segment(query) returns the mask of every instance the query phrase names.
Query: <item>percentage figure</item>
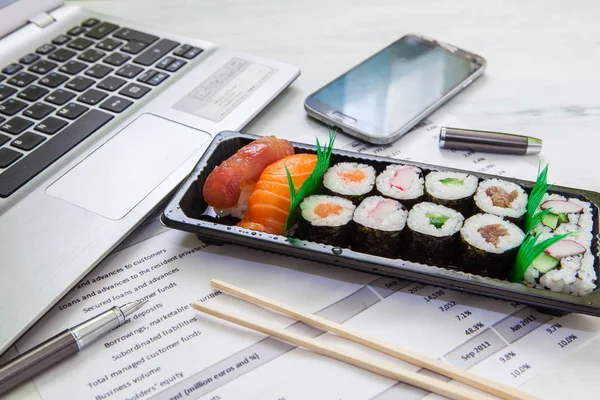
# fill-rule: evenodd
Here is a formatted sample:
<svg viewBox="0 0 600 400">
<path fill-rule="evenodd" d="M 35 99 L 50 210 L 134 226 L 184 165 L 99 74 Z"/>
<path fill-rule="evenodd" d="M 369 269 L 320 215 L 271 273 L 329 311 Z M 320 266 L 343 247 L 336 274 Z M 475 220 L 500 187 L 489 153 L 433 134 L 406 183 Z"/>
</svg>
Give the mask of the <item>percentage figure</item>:
<svg viewBox="0 0 600 400">
<path fill-rule="evenodd" d="M 466 329 L 465 331 L 465 335 L 467 335 L 467 336 L 472 334 L 483 328 L 484 328 L 484 324 L 480 322 L 478 322 L 471 327 Z"/>
<path fill-rule="evenodd" d="M 531 368 L 529 364 L 524 364 L 520 366 L 512 372 L 511 371 L 511 375 L 515 378 L 519 376 Z"/>
<path fill-rule="evenodd" d="M 547 331 L 550 335 L 551 334 L 555 332 L 563 326 L 558 323 L 552 325 L 548 328 L 546 328 L 546 333 Z"/>
<path fill-rule="evenodd" d="M 464 319 L 473 314 L 471 312 L 470 310 L 465 310 L 465 311 L 455 316 L 458 321 L 459 319 L 459 321 Z"/>
<path fill-rule="evenodd" d="M 564 339 L 559 341 L 559 342 L 556 344 L 562 348 L 566 347 L 568 345 L 577 339 L 577 336 L 573 334 L 571 334 L 564 338 L 566 339 Z"/>
<path fill-rule="evenodd" d="M 503 363 L 504 363 L 510 360 L 515 357 L 516 357 L 516 353 L 512 351 L 510 351 L 499 358 L 499 360 Z"/>
</svg>

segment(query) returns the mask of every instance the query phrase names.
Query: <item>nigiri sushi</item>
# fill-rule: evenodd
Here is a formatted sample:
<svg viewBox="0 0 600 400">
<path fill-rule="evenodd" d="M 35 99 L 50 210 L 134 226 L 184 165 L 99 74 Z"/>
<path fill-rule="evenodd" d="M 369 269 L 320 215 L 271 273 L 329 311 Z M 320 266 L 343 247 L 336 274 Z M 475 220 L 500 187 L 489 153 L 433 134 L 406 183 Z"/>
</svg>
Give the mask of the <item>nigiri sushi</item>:
<svg viewBox="0 0 600 400">
<path fill-rule="evenodd" d="M 242 227 L 274 234 L 283 234 L 290 207 L 290 192 L 285 167 L 287 167 L 297 191 L 309 177 L 313 171 L 317 162 L 317 155 L 301 153 L 285 157 L 264 169 L 248 200 L 248 206 L 242 220 L 238 225 Z"/>
<path fill-rule="evenodd" d="M 202 189 L 202 194 L 205 201 L 214 208 L 216 213 L 221 216 L 230 215 L 241 218 L 246 208 L 248 198 L 264 169 L 269 165 L 287 156 L 295 154 L 291 142 L 271 136 L 258 139 L 238 150 L 234 155 L 223 162 L 212 171 L 206 180 Z"/>
</svg>

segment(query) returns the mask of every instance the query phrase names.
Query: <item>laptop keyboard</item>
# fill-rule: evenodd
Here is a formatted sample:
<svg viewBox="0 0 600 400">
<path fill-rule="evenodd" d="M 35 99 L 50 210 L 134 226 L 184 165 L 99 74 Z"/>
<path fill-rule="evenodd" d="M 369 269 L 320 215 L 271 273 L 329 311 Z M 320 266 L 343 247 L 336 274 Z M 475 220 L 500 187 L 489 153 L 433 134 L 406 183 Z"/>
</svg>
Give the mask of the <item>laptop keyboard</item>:
<svg viewBox="0 0 600 400">
<path fill-rule="evenodd" d="M 52 41 L 39 47 L 36 51 L 3 68 L 0 73 L 0 198 L 6 198 L 58 159 L 159 85 L 201 53 L 202 49 L 92 18 L 56 37 Z"/>
</svg>

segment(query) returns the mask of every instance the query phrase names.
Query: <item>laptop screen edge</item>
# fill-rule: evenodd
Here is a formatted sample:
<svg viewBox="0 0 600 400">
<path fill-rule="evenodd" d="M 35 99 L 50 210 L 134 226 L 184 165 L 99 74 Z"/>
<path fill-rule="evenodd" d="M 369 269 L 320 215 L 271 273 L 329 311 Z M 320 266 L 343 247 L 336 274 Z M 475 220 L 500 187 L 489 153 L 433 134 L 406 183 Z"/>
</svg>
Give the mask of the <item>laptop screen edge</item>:
<svg viewBox="0 0 600 400">
<path fill-rule="evenodd" d="M 54 9 L 65 3 L 63 0 L 18 0 L 10 2 L 0 9 L 0 21 L 3 21 L 0 25 L 0 38 L 4 37 L 15 30 L 24 25 L 33 17 L 43 12 L 46 12 Z"/>
</svg>

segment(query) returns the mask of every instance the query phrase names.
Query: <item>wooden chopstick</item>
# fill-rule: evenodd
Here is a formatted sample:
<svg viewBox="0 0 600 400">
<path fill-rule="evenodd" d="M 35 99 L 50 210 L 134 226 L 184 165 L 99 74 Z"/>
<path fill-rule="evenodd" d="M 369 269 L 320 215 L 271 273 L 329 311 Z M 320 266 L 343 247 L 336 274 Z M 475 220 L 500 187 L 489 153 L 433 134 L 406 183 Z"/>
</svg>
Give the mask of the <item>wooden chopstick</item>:
<svg viewBox="0 0 600 400">
<path fill-rule="evenodd" d="M 227 321 L 243 326 L 303 347 L 323 355 L 328 356 L 389 378 L 407 383 L 456 400 L 491 400 L 492 398 L 484 394 L 478 393 L 469 389 L 450 384 L 441 380 L 398 367 L 390 363 L 378 360 L 370 356 L 361 354 L 326 343 L 276 327 L 271 326 L 218 310 L 204 304 L 193 303 L 192 307 L 197 310 Z"/>
<path fill-rule="evenodd" d="M 503 399 L 514 400 L 540 400 L 534 396 L 513 388 L 471 373 L 467 371 L 421 354 L 369 336 L 353 329 L 300 310 L 219 280 L 212 279 L 211 285 L 217 289 L 245 300 L 252 303 L 288 316 L 323 330 L 329 331 L 354 342 L 361 344 L 412 364 L 425 368 Z"/>
</svg>

